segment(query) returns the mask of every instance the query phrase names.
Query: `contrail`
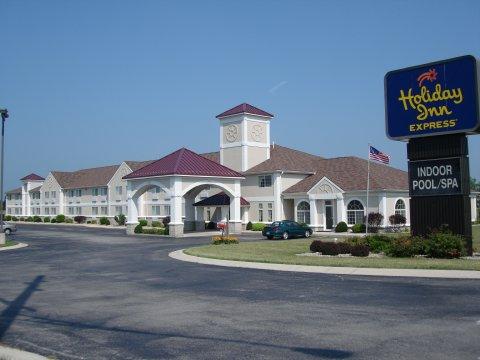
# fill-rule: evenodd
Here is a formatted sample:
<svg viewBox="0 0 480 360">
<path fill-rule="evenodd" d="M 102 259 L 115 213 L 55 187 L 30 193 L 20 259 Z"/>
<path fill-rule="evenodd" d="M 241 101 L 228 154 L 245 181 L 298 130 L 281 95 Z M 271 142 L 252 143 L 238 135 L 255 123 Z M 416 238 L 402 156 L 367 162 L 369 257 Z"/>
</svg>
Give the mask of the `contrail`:
<svg viewBox="0 0 480 360">
<path fill-rule="evenodd" d="M 281 87 L 287 84 L 289 82 L 285 81 L 282 81 L 267 91 L 273 94 L 274 93 Z"/>
</svg>

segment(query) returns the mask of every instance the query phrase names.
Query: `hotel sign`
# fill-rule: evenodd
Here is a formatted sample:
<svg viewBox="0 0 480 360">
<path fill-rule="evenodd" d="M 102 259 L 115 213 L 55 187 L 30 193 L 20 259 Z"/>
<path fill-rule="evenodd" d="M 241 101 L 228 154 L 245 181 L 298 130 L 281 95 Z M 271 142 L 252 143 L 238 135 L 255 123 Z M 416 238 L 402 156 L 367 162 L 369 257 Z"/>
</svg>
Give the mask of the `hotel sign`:
<svg viewBox="0 0 480 360">
<path fill-rule="evenodd" d="M 409 180 L 410 196 L 426 196 L 449 195 L 457 195 L 461 194 L 464 186 L 462 179 L 462 164 L 460 157 L 430 160 L 409 161 Z"/>
<path fill-rule="evenodd" d="M 419 137 L 457 133 L 474 133 L 480 130 L 477 75 L 477 60 L 472 56 L 464 56 L 456 58 L 389 72 L 385 76 L 386 129 L 388 138 L 400 140 Z"/>
</svg>

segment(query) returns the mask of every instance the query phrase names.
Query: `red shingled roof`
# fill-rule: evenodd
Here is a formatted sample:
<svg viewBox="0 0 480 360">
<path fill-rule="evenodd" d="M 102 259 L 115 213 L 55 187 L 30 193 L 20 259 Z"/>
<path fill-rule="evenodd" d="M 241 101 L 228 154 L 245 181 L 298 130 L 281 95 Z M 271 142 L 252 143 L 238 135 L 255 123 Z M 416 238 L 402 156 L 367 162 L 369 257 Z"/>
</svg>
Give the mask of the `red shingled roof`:
<svg viewBox="0 0 480 360">
<path fill-rule="evenodd" d="M 34 173 L 32 173 L 28 175 L 20 179 L 20 180 L 24 181 L 25 180 L 29 180 L 38 181 L 45 180 L 44 178 Z"/>
<path fill-rule="evenodd" d="M 199 201 L 193 204 L 193 206 L 219 206 L 230 205 L 230 197 L 224 192 L 220 192 L 218 193 L 213 195 L 209 197 Z M 241 206 L 249 206 L 250 204 L 249 202 L 242 197 L 240 199 Z"/>
<path fill-rule="evenodd" d="M 186 175 L 209 176 L 234 177 L 242 177 L 241 174 L 231 169 L 206 158 L 186 148 L 182 148 L 174 152 L 139 169 L 123 177 L 125 179 L 139 178 L 146 177 L 168 175 Z"/>
<path fill-rule="evenodd" d="M 267 117 L 273 117 L 273 115 L 265 111 L 246 103 L 243 103 L 230 109 L 216 116 L 216 118 L 221 118 L 234 115 L 246 113 L 249 114 L 257 115 Z"/>
</svg>

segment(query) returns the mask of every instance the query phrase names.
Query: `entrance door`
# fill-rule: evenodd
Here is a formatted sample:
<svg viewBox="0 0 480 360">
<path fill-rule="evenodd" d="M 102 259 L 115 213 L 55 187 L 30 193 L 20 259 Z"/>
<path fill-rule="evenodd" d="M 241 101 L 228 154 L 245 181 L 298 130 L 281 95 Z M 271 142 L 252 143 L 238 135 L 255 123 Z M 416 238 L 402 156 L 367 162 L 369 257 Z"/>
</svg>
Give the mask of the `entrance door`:
<svg viewBox="0 0 480 360">
<path fill-rule="evenodd" d="M 326 225 L 326 229 L 331 230 L 333 227 L 333 205 L 331 200 L 326 200 L 325 203 L 325 209 Z"/>
</svg>

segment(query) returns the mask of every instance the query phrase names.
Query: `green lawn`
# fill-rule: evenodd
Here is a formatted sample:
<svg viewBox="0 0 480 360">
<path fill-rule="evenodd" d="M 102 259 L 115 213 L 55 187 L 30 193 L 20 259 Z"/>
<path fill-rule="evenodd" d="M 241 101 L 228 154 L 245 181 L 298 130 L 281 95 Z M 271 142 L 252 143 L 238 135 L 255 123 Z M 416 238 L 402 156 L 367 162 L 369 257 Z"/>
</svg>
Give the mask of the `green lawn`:
<svg viewBox="0 0 480 360">
<path fill-rule="evenodd" d="M 1 244 L 0 247 L 5 247 L 12 246 L 17 244 L 18 243 L 12 240 L 6 240 L 6 243 L 5 244 Z"/>
<path fill-rule="evenodd" d="M 473 248 L 480 252 L 480 225 L 474 225 L 472 226 L 473 238 Z"/>
<path fill-rule="evenodd" d="M 242 243 L 235 245 L 212 245 L 190 248 L 184 251 L 189 255 L 228 260 L 291 264 L 304 265 L 339 266 L 386 268 L 447 269 L 474 270 L 480 271 L 480 260 L 446 259 L 404 258 L 341 258 L 333 257 L 329 258 L 317 257 L 297 256 L 296 254 L 309 252 L 309 246 L 312 240 L 302 239 L 297 240 L 275 241 L 265 241 Z M 475 227 L 476 244 L 479 244 L 480 229 Z"/>
</svg>

